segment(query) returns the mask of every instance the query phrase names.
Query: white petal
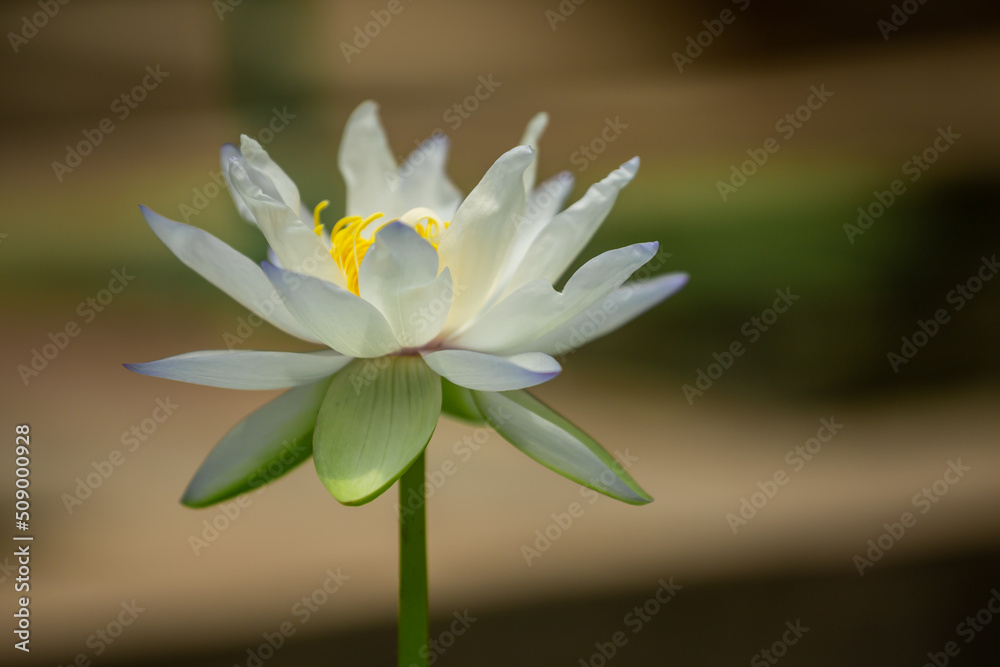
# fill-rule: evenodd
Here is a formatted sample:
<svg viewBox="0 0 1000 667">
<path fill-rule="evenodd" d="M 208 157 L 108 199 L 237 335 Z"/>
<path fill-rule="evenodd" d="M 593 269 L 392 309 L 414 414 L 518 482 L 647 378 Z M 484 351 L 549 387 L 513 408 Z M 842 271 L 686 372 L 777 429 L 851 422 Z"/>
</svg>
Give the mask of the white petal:
<svg viewBox="0 0 1000 667">
<path fill-rule="evenodd" d="M 217 238 L 205 231 L 164 217 L 141 205 L 141 212 L 152 230 L 171 251 L 185 264 L 215 285 L 239 303 L 278 328 L 296 337 L 312 342 L 320 342 L 316 336 L 290 313 L 264 273 L 257 264 Z"/>
<path fill-rule="evenodd" d="M 630 182 L 637 172 L 639 162 L 637 158 L 633 158 L 599 182 L 590 187 L 584 196 L 545 225 L 532 241 L 506 289 L 508 293 L 533 280 L 541 278 L 555 284 L 590 240 L 610 211 L 621 189 Z"/>
<path fill-rule="evenodd" d="M 530 147 L 522 146 L 509 151 L 498 159 L 460 206 L 451 224 L 442 235 L 438 250 L 442 266 L 450 268 L 455 287 L 447 328 L 455 328 L 463 324 L 480 309 L 488 296 L 502 266 L 519 219 L 523 212 L 525 197 L 522 176 L 534 157 Z"/>
<path fill-rule="evenodd" d="M 438 257 L 434 248 L 411 227 L 401 222 L 394 222 L 377 231 L 373 244 L 367 251 L 359 272 L 359 290 L 362 297 L 380 310 L 391 326 L 401 347 L 418 347 L 433 339 L 440 331 L 446 319 L 452 296 L 451 276 L 447 268 L 438 276 Z"/>
<path fill-rule="evenodd" d="M 658 244 L 653 242 L 637 244 L 606 252 L 590 260 L 572 276 L 560 294 L 546 280 L 540 279 L 530 282 L 504 298 L 491 309 L 476 319 L 469 328 L 448 341 L 449 345 L 500 354 L 516 349 L 531 348 L 528 344 L 569 321 L 609 294 L 655 254 Z"/>
<path fill-rule="evenodd" d="M 630 283 L 620 287 L 584 312 L 536 340 L 531 341 L 515 351 L 532 350 L 558 355 L 565 354 L 614 331 L 660 303 L 681 289 L 689 281 L 686 273 L 671 273 L 648 280 Z"/>
<path fill-rule="evenodd" d="M 574 186 L 574 178 L 571 172 L 564 171 L 545 181 L 531 192 L 526 203 L 524 218 L 529 228 L 536 225 L 543 227 L 551 221 L 561 210 Z"/>
<path fill-rule="evenodd" d="M 504 357 L 467 350 L 449 349 L 432 352 L 422 353 L 423 358 L 431 369 L 454 384 L 474 390 L 489 391 L 506 391 L 538 385 L 555 377 L 562 369 L 556 360 L 545 354 L 532 352 Z"/>
<path fill-rule="evenodd" d="M 525 256 L 542 229 L 549 224 L 561 208 L 573 187 L 574 180 L 570 172 L 563 172 L 542 184 L 530 194 L 526 203 L 524 213 L 517 225 L 514 237 L 511 242 L 509 251 L 500 272 L 500 276 L 493 287 L 491 296 L 484 305 L 484 309 L 491 307 L 500 297 L 511 290 L 507 289 Z"/>
<path fill-rule="evenodd" d="M 451 220 L 462 200 L 462 194 L 445 173 L 449 144 L 447 137 L 442 134 L 435 134 L 414 150 L 398 169 L 398 178 L 390 184 L 390 189 L 395 190 L 396 194 L 392 210 L 384 210 L 387 216 L 396 217 L 411 209 L 422 207 L 431 209 L 445 220 Z"/>
<path fill-rule="evenodd" d="M 530 192 L 534 188 L 536 179 L 538 162 L 538 141 L 546 128 L 549 120 L 548 114 L 544 112 L 540 112 L 533 117 L 529 122 L 522 137 L 520 144 L 529 146 L 535 150 L 535 157 L 531 164 L 526 170 L 524 174 L 524 182 L 526 191 Z"/>
<path fill-rule="evenodd" d="M 237 209 L 240 216 L 246 221 L 254 225 L 257 225 L 253 215 L 247 207 L 242 198 L 234 188 L 229 172 L 233 158 L 241 159 L 242 155 L 238 147 L 231 143 L 227 143 L 222 146 L 220 150 L 220 160 L 221 170 L 224 176 L 231 198 Z"/>
<path fill-rule="evenodd" d="M 274 193 L 268 191 L 268 187 L 258 184 L 265 193 L 281 202 L 298 215 L 301 203 L 299 192 L 294 182 L 271 158 L 259 143 L 246 135 L 242 135 L 240 149 L 251 177 L 256 184 L 258 180 L 269 182 Z"/>
<path fill-rule="evenodd" d="M 276 289 L 282 294 L 289 309 L 304 324 L 308 326 L 325 344 L 344 355 L 363 358 L 381 356 L 395 351 L 400 348 L 389 324 L 375 306 L 349 291 L 317 278 L 295 273 L 264 262 L 264 271 Z"/>
<path fill-rule="evenodd" d="M 230 176 L 234 186 L 252 213 L 258 225 L 283 267 L 296 272 L 318 277 L 341 286 L 345 284 L 343 274 L 331 256 L 321 237 L 316 235 L 311 227 L 298 219 L 297 207 L 294 211 L 282 203 L 266 195 L 250 178 L 248 172 L 239 161 L 233 161 L 230 168 Z"/>
<path fill-rule="evenodd" d="M 338 165 L 346 185 L 346 215 L 366 218 L 376 212 L 388 212 L 393 199 L 390 187 L 397 175 L 397 166 L 378 115 L 378 105 L 371 101 L 366 101 L 357 107 L 348 119 L 340 145 Z"/>
<path fill-rule="evenodd" d="M 128 369 L 141 374 L 209 386 L 234 389 L 266 390 L 287 388 L 312 383 L 335 373 L 351 362 L 353 358 L 343 356 L 331 350 L 303 353 L 272 351 L 235 350 L 211 350 L 192 352 L 145 363 L 125 364 Z"/>
</svg>

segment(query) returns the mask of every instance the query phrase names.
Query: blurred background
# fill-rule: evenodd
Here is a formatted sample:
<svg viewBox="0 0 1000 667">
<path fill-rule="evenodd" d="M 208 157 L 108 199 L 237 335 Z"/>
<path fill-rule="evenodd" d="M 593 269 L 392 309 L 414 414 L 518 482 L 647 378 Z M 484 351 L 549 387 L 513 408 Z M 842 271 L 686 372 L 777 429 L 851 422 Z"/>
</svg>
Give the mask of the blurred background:
<svg viewBox="0 0 1000 667">
<path fill-rule="evenodd" d="M 467 193 L 540 109 L 552 118 L 539 150 L 542 179 L 567 170 L 577 179 L 573 199 L 625 160 L 640 154 L 643 167 L 581 259 L 637 241 L 660 241 L 655 272 L 688 271 L 692 282 L 676 296 L 615 334 L 563 358 L 564 374 L 536 393 L 615 452 L 657 501 L 641 509 L 590 497 L 487 432 L 443 420 L 428 450 L 428 473 L 457 466 L 430 499 L 430 558 L 436 665 L 623 665 L 995 665 L 1000 654 L 1000 414 L 997 409 L 1000 214 L 1000 7 L 984 2 L 843 2 L 774 7 L 753 0 L 655 3 L 557 0 L 467 4 L 456 0 L 79 2 L 4 2 L 0 271 L 4 284 L 4 423 L 31 425 L 33 457 L 32 651 L 29 657 L 5 644 L 3 662 L 15 664 L 193 665 L 390 664 L 394 656 L 396 564 L 395 491 L 362 508 L 341 507 L 327 495 L 309 464 L 240 501 L 195 512 L 176 501 L 211 446 L 237 421 L 273 396 L 178 384 L 129 374 L 120 364 L 223 346 L 236 335 L 244 349 L 302 349 L 274 329 L 247 323 L 247 312 L 177 261 L 143 224 L 137 204 L 208 230 L 256 259 L 263 259 L 264 241 L 238 217 L 218 174 L 218 145 L 256 136 L 296 181 L 307 203 L 344 201 L 335 155 L 345 119 L 358 102 L 375 98 L 399 161 L 438 129 L 452 138 L 449 175 Z M 5 615 L 14 611 L 12 548 L 0 555 Z M 3 506 L 12 509 L 13 454 L 2 462 Z M 564 515 L 575 501 L 585 508 L 568 526 Z"/>
</svg>

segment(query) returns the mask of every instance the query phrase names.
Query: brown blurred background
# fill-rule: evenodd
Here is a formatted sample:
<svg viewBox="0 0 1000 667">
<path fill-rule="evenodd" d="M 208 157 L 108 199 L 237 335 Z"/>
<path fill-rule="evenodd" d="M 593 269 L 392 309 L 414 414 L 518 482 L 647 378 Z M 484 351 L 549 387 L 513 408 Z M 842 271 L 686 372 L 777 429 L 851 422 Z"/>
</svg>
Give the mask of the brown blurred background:
<svg viewBox="0 0 1000 667">
<path fill-rule="evenodd" d="M 1000 281 L 973 281 L 1000 248 L 999 8 L 988 2 L 821 3 L 779 8 L 752 1 L 650 3 L 404 0 L 386 15 L 387 2 L 52 2 L 4 3 L 0 269 L 5 286 L 3 421 L 31 424 L 33 440 L 32 656 L 2 647 L 4 664 L 71 664 L 78 656 L 105 665 L 390 664 L 393 659 L 396 570 L 395 491 L 362 508 L 341 507 L 326 494 L 309 464 L 238 504 L 193 511 L 176 502 L 192 473 L 219 437 L 272 394 L 203 388 L 131 375 L 120 364 L 222 346 L 248 313 L 180 264 L 143 224 L 136 204 L 204 228 L 259 260 L 266 246 L 215 183 L 219 144 L 254 134 L 298 184 L 307 203 L 344 200 L 335 154 L 346 116 L 363 99 L 376 99 L 399 160 L 439 128 L 453 139 L 449 174 L 466 193 L 540 109 L 552 117 L 539 153 L 541 178 L 569 169 L 578 182 L 573 197 L 635 154 L 643 166 L 580 261 L 610 247 L 656 239 L 665 254 L 657 272 L 685 270 L 693 277 L 683 292 L 622 330 L 565 358 L 563 375 L 536 393 L 620 455 L 657 502 L 641 509 L 580 495 L 579 488 L 533 463 L 493 434 L 443 421 L 429 449 L 428 471 L 458 465 L 429 503 L 433 635 L 438 636 L 465 610 L 478 620 L 437 655 L 441 665 L 926 664 L 995 665 L 1000 654 L 1000 592 L 1000 469 L 998 395 Z M 735 534 L 727 517 L 780 470 L 790 478 Z M 801 467 L 785 457 L 832 418 L 844 427 Z M 719 186 L 771 137 L 780 148 L 723 199 Z M 36 375 L 19 370 L 72 322 L 80 329 Z M 942 308 L 948 317 L 904 365 L 889 361 Z M 115 449 L 125 460 L 78 504 L 67 500 L 87 476 L 103 468 Z M 247 338 L 245 349 L 301 349 L 265 324 Z M 860 235 L 852 226 L 898 179 L 905 188 Z M 328 569 L 351 577 L 312 611 L 301 603 L 329 579 Z M 10 548 L 0 554 L 4 614 L 14 611 Z M 12 510 L 13 456 L 3 456 L 1 506 Z M 814 88 L 833 95 L 794 123 L 780 121 L 806 103 Z M 856 560 L 881 538 L 890 548 L 859 576 Z M 763 330 L 777 290 L 800 297 Z M 559 536 L 529 566 L 523 554 L 547 530 Z M 648 602 L 669 579 L 684 586 L 665 607 Z M 709 367 L 737 340 L 747 349 L 725 370 Z M 684 394 L 701 370 L 718 375 L 703 395 Z M 116 621 L 132 601 L 142 611 L 109 643 Z M 585 513 L 564 530 L 551 527 L 574 501 Z M 104 292 L 115 270 L 134 277 L 118 295 Z M 271 652 L 265 641 L 285 623 L 296 631 Z M 885 534 L 906 511 L 916 518 L 898 539 Z M 178 406 L 162 424 L 150 420 L 158 400 Z M 944 472 L 957 461 L 969 470 L 949 485 Z M 809 629 L 793 644 L 782 639 L 796 622 Z M 79 162 L 67 152 L 101 139 Z M 465 460 L 462 438 L 485 443 Z M 124 434 L 147 428 L 133 450 Z M 607 656 L 616 631 L 627 640 Z"/>
</svg>

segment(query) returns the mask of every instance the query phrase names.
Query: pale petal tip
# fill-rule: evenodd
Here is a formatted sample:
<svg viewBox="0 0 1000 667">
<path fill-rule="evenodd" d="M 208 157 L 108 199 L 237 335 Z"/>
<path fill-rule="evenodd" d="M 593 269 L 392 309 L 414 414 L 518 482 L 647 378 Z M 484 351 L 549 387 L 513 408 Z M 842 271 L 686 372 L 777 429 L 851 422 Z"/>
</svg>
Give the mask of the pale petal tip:
<svg viewBox="0 0 1000 667">
<path fill-rule="evenodd" d="M 522 144 L 529 145 L 535 145 L 547 127 L 550 118 L 546 112 L 539 112 L 530 119 L 526 127 L 522 140 Z"/>
<path fill-rule="evenodd" d="M 154 232 L 158 234 L 161 228 L 171 225 L 177 225 L 184 224 L 169 219 L 157 213 L 145 205 L 139 204 L 140 212 L 146 222 Z"/>
<path fill-rule="evenodd" d="M 640 163 L 640 159 L 637 155 L 624 163 L 621 168 L 629 172 L 633 176 L 637 173 Z"/>
<path fill-rule="evenodd" d="M 373 100 L 364 100 L 354 109 L 350 115 L 350 119 L 357 119 L 368 116 L 368 117 L 377 116 L 380 108 L 378 103 Z"/>
<path fill-rule="evenodd" d="M 258 141 L 245 134 L 241 134 L 240 152 L 249 159 L 256 154 L 264 152 L 263 148 Z"/>
<path fill-rule="evenodd" d="M 535 157 L 536 151 L 531 145 L 520 145 L 508 151 L 499 158 L 497 162 L 509 160 L 518 163 L 523 162 L 526 167 Z"/>
</svg>

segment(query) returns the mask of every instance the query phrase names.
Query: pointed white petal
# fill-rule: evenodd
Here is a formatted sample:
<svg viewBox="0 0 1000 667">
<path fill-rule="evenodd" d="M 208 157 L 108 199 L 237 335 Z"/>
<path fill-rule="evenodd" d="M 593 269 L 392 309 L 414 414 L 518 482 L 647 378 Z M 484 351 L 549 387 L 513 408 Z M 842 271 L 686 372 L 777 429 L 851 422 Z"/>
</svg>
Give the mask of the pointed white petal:
<svg viewBox="0 0 1000 667">
<path fill-rule="evenodd" d="M 498 276 L 523 210 L 525 198 L 522 176 L 534 157 L 530 147 L 522 146 L 509 151 L 498 159 L 460 206 L 450 226 L 442 235 L 438 250 L 442 266 L 450 268 L 455 287 L 455 293 L 446 327 L 453 328 L 465 322 L 480 309 Z"/>
<path fill-rule="evenodd" d="M 564 171 L 551 178 L 546 180 L 531 192 L 526 203 L 524 216 L 528 229 L 536 226 L 540 229 L 549 223 L 561 210 L 574 186 L 574 178 L 571 172 Z"/>
<path fill-rule="evenodd" d="M 563 355 L 614 331 L 660 303 L 681 289 L 689 281 L 686 273 L 671 273 L 648 280 L 630 283 L 622 286 L 584 312 L 559 327 L 513 351 L 535 350 L 549 354 Z"/>
<path fill-rule="evenodd" d="M 422 353 L 423 358 L 431 369 L 454 384 L 474 390 L 495 391 L 504 391 L 529 387 L 544 383 L 559 374 L 561 368 L 557 361 L 548 355 L 532 352 L 504 357 L 467 350 L 450 349 Z"/>
<path fill-rule="evenodd" d="M 424 449 L 435 429 L 441 411 L 441 381 L 418 356 L 398 356 L 372 360 L 358 360 L 334 377 L 318 415 L 314 437 L 314 459 L 318 475 L 331 494 L 340 502 L 349 505 L 359 505 L 370 501 L 382 493 L 405 472 Z"/>
<path fill-rule="evenodd" d="M 230 430 L 214 448 L 199 468 L 180 501 L 188 507 L 205 507 L 256 489 L 292 470 L 312 455 L 312 438 L 318 411 L 332 378 L 328 378 L 314 384 L 294 388 L 256 410 Z"/>
<path fill-rule="evenodd" d="M 263 269 L 270 281 L 283 297 L 290 311 L 318 337 L 331 348 L 347 356 L 366 358 L 388 354 L 400 349 L 390 326 L 378 309 L 372 304 L 349 291 L 317 278 L 295 273 L 264 262 Z"/>
<path fill-rule="evenodd" d="M 536 151 L 534 159 L 524 173 L 524 183 L 526 191 L 530 192 L 535 187 L 538 163 L 538 143 L 540 138 L 547 126 L 549 119 L 548 114 L 544 112 L 540 112 L 533 117 L 529 122 L 522 137 L 520 144 L 529 146 Z"/>
<path fill-rule="evenodd" d="M 234 186 L 252 213 L 258 225 L 283 267 L 296 272 L 314 276 L 342 286 L 345 282 L 343 274 L 331 256 L 321 237 L 316 235 L 311 227 L 298 219 L 298 205 L 294 211 L 266 194 L 251 180 L 248 172 L 239 161 L 234 161 L 230 168 L 230 176 Z"/>
<path fill-rule="evenodd" d="M 232 200 L 236 207 L 240 216 L 250 224 L 257 225 L 253 215 L 247 207 L 242 198 L 236 191 L 232 183 L 229 171 L 233 158 L 241 159 L 242 155 L 238 147 L 231 143 L 227 143 L 222 146 L 220 150 L 220 164 L 222 173 Z"/>
<path fill-rule="evenodd" d="M 287 207 L 298 215 L 300 210 L 301 202 L 298 189 L 293 180 L 272 160 L 268 154 L 258 142 L 246 135 L 242 135 L 240 150 L 249 172 L 258 176 L 261 181 L 269 182 L 273 191 L 277 196 L 268 191 L 266 187 L 260 186 L 263 191 L 276 200 L 284 203 Z"/>
<path fill-rule="evenodd" d="M 492 293 L 484 305 L 483 310 L 488 309 L 502 296 L 510 291 L 508 287 L 521 263 L 539 234 L 558 212 L 573 188 L 574 180 L 570 172 L 563 172 L 543 183 L 530 194 L 526 203 L 523 215 L 517 224 L 514 236 L 510 245 L 510 249 L 502 267 L 498 278 L 492 289 Z"/>
<path fill-rule="evenodd" d="M 630 476 L 623 465 L 584 432 L 526 392 L 518 391 L 501 393 L 485 392 L 473 392 L 473 397 L 480 412 L 498 433 L 516 447 L 541 464 L 574 481 L 621 501 L 636 505 L 649 503 L 653 500 Z"/>
<path fill-rule="evenodd" d="M 125 364 L 126 368 L 140 374 L 208 386 L 235 389 L 260 390 L 282 389 L 312 383 L 337 372 L 353 360 L 330 350 L 303 353 L 272 351 L 235 350 L 207 350 L 187 353 L 150 362 Z"/>
<path fill-rule="evenodd" d="M 377 231 L 373 244 L 367 251 L 359 272 L 359 290 L 362 297 L 380 310 L 391 326 L 398 342 L 403 347 L 419 347 L 438 335 L 446 320 L 452 296 L 451 276 L 447 268 L 438 276 L 438 257 L 434 248 L 411 227 L 401 222 L 393 222 Z"/>
<path fill-rule="evenodd" d="M 621 189 L 630 182 L 637 172 L 639 162 L 637 158 L 633 158 L 599 182 L 590 187 L 583 197 L 553 219 L 539 231 L 530 244 L 506 289 L 510 292 L 531 281 L 540 278 L 555 284 L 590 240 L 610 211 Z"/>
<path fill-rule="evenodd" d="M 367 100 L 357 107 L 348 119 L 340 145 L 338 165 L 346 185 L 346 215 L 366 218 L 376 212 L 389 213 L 394 196 L 389 187 L 397 177 L 397 167 L 379 117 L 377 104 Z"/>
<path fill-rule="evenodd" d="M 294 336 L 310 342 L 320 342 L 316 336 L 290 313 L 260 267 L 251 260 L 217 238 L 205 231 L 164 217 L 145 207 L 140 206 L 143 216 L 153 231 L 170 250 L 185 264 L 215 285 L 239 303 L 276 327 Z"/>
<path fill-rule="evenodd" d="M 658 246 L 656 242 L 637 244 L 606 252 L 590 260 L 572 276 L 561 293 L 554 290 L 546 280 L 540 279 L 528 283 L 504 298 L 462 332 L 448 341 L 450 345 L 503 355 L 514 349 L 531 349 L 530 342 L 543 336 L 585 311 L 620 285 L 635 271 L 653 257 Z"/>
<path fill-rule="evenodd" d="M 451 220 L 462 200 L 462 194 L 445 173 L 449 144 L 448 138 L 442 134 L 435 134 L 414 150 L 403 164 L 399 166 L 397 179 L 390 184 L 390 188 L 396 192 L 394 209 L 384 211 L 389 217 L 397 217 L 408 210 L 420 207 L 430 208 L 444 220 Z"/>
</svg>

